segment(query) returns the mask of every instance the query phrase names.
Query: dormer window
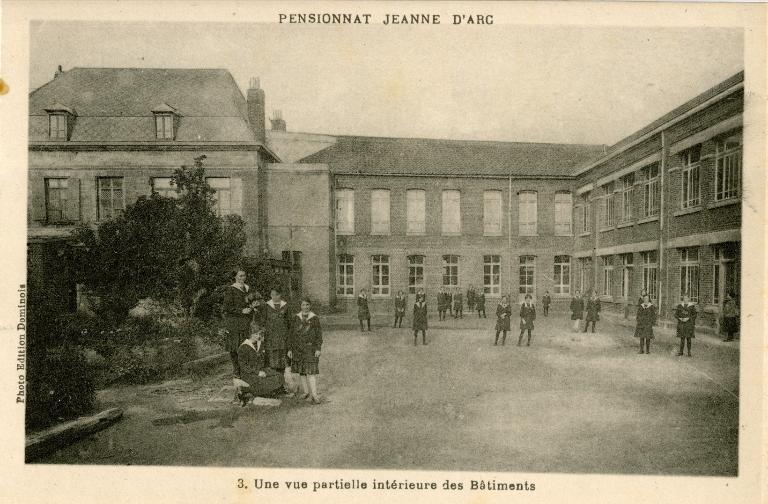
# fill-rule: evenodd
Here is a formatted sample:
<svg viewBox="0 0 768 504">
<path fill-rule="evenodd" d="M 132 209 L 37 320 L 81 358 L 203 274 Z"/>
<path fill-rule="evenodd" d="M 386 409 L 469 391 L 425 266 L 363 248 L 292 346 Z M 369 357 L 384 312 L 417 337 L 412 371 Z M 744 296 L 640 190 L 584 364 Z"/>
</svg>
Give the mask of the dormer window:
<svg viewBox="0 0 768 504">
<path fill-rule="evenodd" d="M 164 103 L 152 109 L 155 119 L 156 138 L 159 140 L 175 140 L 175 129 L 176 119 L 178 116 L 177 110 L 165 103 Z"/>
<path fill-rule="evenodd" d="M 75 115 L 73 110 L 58 103 L 45 109 L 49 117 L 49 139 L 57 141 L 67 141 L 69 138 L 70 126 Z"/>
</svg>

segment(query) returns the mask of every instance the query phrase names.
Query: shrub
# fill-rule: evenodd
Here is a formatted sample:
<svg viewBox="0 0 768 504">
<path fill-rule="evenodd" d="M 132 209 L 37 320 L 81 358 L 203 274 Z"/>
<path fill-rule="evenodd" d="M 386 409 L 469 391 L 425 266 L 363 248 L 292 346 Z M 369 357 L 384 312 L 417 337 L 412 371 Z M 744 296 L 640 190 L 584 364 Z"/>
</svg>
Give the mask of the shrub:
<svg viewBox="0 0 768 504">
<path fill-rule="evenodd" d="M 81 350 L 74 345 L 66 344 L 58 348 L 47 352 L 40 352 L 28 359 L 27 378 L 27 396 L 25 421 L 27 428 L 42 428 L 56 422 L 72 418 L 92 411 L 95 397 L 95 386 L 92 373 Z"/>
</svg>

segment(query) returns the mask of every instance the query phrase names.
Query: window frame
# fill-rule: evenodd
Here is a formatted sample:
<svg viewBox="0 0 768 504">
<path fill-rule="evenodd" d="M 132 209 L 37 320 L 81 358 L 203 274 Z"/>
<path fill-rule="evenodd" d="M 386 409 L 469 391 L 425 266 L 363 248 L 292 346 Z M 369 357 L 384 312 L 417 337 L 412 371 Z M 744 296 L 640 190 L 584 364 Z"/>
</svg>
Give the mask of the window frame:
<svg viewBox="0 0 768 504">
<path fill-rule="evenodd" d="M 641 169 L 643 189 L 643 198 L 642 217 L 651 217 L 659 215 L 660 211 L 660 187 L 659 183 L 660 177 L 660 168 L 657 161 Z M 656 174 L 653 175 L 654 169 Z"/>
<path fill-rule="evenodd" d="M 425 277 L 426 265 L 426 256 L 419 254 L 412 254 L 407 256 L 408 270 L 408 294 L 416 294 L 419 289 L 425 289 L 426 281 Z M 420 283 L 415 280 L 419 278 L 422 279 Z"/>
<path fill-rule="evenodd" d="M 338 297 L 351 298 L 355 297 L 355 284 L 354 271 L 355 267 L 354 260 L 354 255 L 350 254 L 337 254 L 337 268 L 336 272 L 337 276 L 336 295 Z M 346 280 L 351 279 L 351 283 Z"/>
<path fill-rule="evenodd" d="M 126 206 L 125 201 L 125 188 L 124 177 L 120 176 L 101 176 L 97 178 L 97 189 L 96 193 L 97 199 L 97 220 L 102 221 L 116 218 L 123 214 Z M 110 200 L 109 215 L 104 215 L 102 203 L 104 201 L 102 193 L 104 189 L 102 185 L 106 181 L 110 181 L 109 193 L 110 191 Z M 121 194 L 120 202 L 122 206 L 119 208 L 115 208 L 114 205 L 115 199 L 114 194 L 118 189 Z M 120 189 L 113 187 L 115 181 L 120 181 Z"/>
<path fill-rule="evenodd" d="M 741 186 L 742 182 L 742 160 L 741 153 L 743 146 L 743 140 L 741 134 L 736 133 L 729 135 L 725 135 L 719 138 L 715 142 L 715 182 L 714 199 L 716 202 L 737 199 L 741 197 L 742 190 Z M 725 189 L 725 174 L 727 168 L 732 168 L 731 179 L 736 179 L 735 183 L 731 181 L 731 187 Z M 736 139 L 737 146 L 728 148 L 728 143 L 730 139 Z M 732 161 L 734 165 L 726 166 L 726 161 Z"/>
<path fill-rule="evenodd" d="M 658 251 L 654 250 L 640 252 L 641 256 L 641 263 L 643 272 L 642 285 L 642 289 L 648 292 L 651 300 L 658 300 Z M 653 283 L 649 282 L 651 275 L 653 278 Z"/>
<path fill-rule="evenodd" d="M 697 144 L 681 152 L 680 157 L 682 162 L 681 173 L 681 189 L 680 208 L 684 209 L 701 205 L 701 172 L 700 168 L 701 164 L 701 144 Z"/>
<path fill-rule="evenodd" d="M 372 189 L 370 199 L 370 212 L 371 224 L 370 235 L 385 236 L 390 235 L 391 231 L 391 191 L 388 189 Z"/>
<path fill-rule="evenodd" d="M 535 298 L 536 286 L 536 256 L 532 255 L 523 255 L 518 258 L 519 263 L 518 272 L 518 294 L 522 296 L 529 294 Z M 526 279 L 525 283 L 521 280 Z M 528 283 L 529 278 L 531 283 Z"/>
<path fill-rule="evenodd" d="M 461 212 L 461 191 L 457 189 L 444 189 L 441 194 L 441 234 L 445 236 L 460 236 L 462 231 Z M 456 208 L 450 213 L 451 217 L 458 217 L 455 223 L 450 222 L 453 219 L 448 219 L 449 212 L 446 211 L 448 206 L 452 205 L 452 200 L 455 200 L 456 204 Z M 448 198 L 453 195 L 457 196 L 454 199 Z"/>
<path fill-rule="evenodd" d="M 373 254 L 371 257 L 371 296 L 381 298 L 390 297 L 391 293 L 390 258 L 389 254 Z"/>
<path fill-rule="evenodd" d="M 50 140 L 59 141 L 67 141 L 69 137 L 69 114 L 65 112 L 48 112 L 48 122 L 49 132 L 48 136 Z M 53 122 L 57 122 L 55 128 Z"/>
<path fill-rule="evenodd" d="M 218 217 L 222 217 L 233 214 L 232 201 L 233 192 L 232 183 L 232 177 L 207 176 L 209 177 L 205 177 L 205 182 L 215 191 L 213 195 L 214 202 L 213 207 L 214 212 Z M 227 187 L 215 187 L 210 181 L 218 181 L 220 180 L 226 180 L 228 185 Z M 220 197 L 226 193 L 228 202 L 226 212 L 224 212 L 223 198 Z"/>
<path fill-rule="evenodd" d="M 459 285 L 459 260 L 460 256 L 453 254 L 444 254 L 442 257 L 442 286 L 447 287 L 455 287 Z M 451 282 L 451 279 L 455 279 L 455 282 Z M 446 283 L 446 279 L 448 279 L 448 283 Z"/>
<path fill-rule="evenodd" d="M 635 173 L 630 173 L 620 177 L 621 210 L 619 218 L 619 223 L 627 223 L 632 221 L 633 217 L 633 202 L 635 179 Z"/>
<path fill-rule="evenodd" d="M 679 249 L 680 253 L 680 298 L 687 292 L 692 302 L 698 303 L 700 299 L 701 274 L 700 263 L 700 254 L 699 247 L 689 247 Z M 691 257 L 695 254 L 694 258 Z"/>
<path fill-rule="evenodd" d="M 44 196 L 45 212 L 45 223 L 50 224 L 69 222 L 67 215 L 67 208 L 69 201 L 69 177 L 44 177 L 44 186 L 45 192 Z M 52 197 L 52 193 L 58 195 L 58 202 L 61 208 L 53 209 L 51 204 Z M 59 212 L 58 218 L 51 218 L 51 211 Z M 52 182 L 64 185 L 51 186 Z"/>
<path fill-rule="evenodd" d="M 491 297 L 499 297 L 501 294 L 501 256 L 498 254 L 487 254 L 483 256 L 483 291 L 486 296 Z"/>
<path fill-rule="evenodd" d="M 613 275 L 614 267 L 612 255 L 608 255 L 604 256 L 601 256 L 602 275 L 601 290 L 601 295 L 609 297 L 613 297 Z"/>
<path fill-rule="evenodd" d="M 538 192 L 531 190 L 518 191 L 518 236 L 538 236 Z M 533 220 L 523 221 L 524 213 L 530 219 L 532 214 Z M 530 201 L 524 201 L 528 196 L 532 197 Z M 524 211 L 525 206 L 529 207 Z M 533 209 L 531 213 L 531 208 Z"/>
<path fill-rule="evenodd" d="M 556 191 L 554 197 L 554 236 L 573 236 L 573 194 L 569 191 Z M 567 221 L 559 221 L 558 218 L 561 212 L 557 208 L 564 209 L 568 218 Z M 567 201 L 558 201 L 558 196 L 562 197 L 567 196 Z"/>
<path fill-rule="evenodd" d="M 502 236 L 503 232 L 503 195 L 501 190 L 484 190 L 483 195 L 483 236 Z M 493 200 L 489 199 L 489 196 L 493 196 Z M 494 213 L 496 218 L 494 219 Z"/>
<path fill-rule="evenodd" d="M 175 126 L 175 115 L 170 112 L 154 112 L 156 140 L 175 140 L 176 129 Z"/>
<path fill-rule="evenodd" d="M 572 257 L 569 255 L 555 255 L 553 262 L 553 294 L 566 296 L 571 294 L 572 276 Z M 567 258 L 566 262 L 561 258 Z"/>
<path fill-rule="evenodd" d="M 152 188 L 152 192 L 160 196 L 175 199 L 179 198 L 178 187 L 174 184 L 170 183 L 173 181 L 173 177 L 152 177 L 151 182 Z M 157 180 L 166 180 L 170 182 L 167 187 L 164 186 L 159 188 L 157 186 Z"/>
<path fill-rule="evenodd" d="M 338 188 L 334 190 L 335 210 L 334 214 L 335 230 L 337 235 L 351 236 L 355 234 L 355 190 L 351 188 Z M 344 209 L 340 208 L 340 203 L 344 203 Z M 341 226 L 342 223 L 349 225 L 347 226 Z M 349 217 L 348 223 L 345 218 Z"/>
<path fill-rule="evenodd" d="M 406 234 L 412 236 L 426 235 L 426 190 L 422 189 L 406 189 Z M 420 201 L 413 202 L 412 195 L 420 195 Z M 421 209 L 417 208 L 420 203 Z"/>
</svg>

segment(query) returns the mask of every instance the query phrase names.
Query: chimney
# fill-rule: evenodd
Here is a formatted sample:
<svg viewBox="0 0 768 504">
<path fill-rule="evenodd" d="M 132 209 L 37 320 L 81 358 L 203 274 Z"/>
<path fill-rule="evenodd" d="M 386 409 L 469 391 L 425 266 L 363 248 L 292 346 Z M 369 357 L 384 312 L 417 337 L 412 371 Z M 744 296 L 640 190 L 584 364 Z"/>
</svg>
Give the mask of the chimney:
<svg viewBox="0 0 768 504">
<path fill-rule="evenodd" d="M 247 91 L 247 98 L 248 120 L 255 134 L 257 141 L 264 143 L 266 142 L 265 107 L 265 96 L 264 92 L 260 87 L 260 83 L 258 78 L 251 78 L 249 88 Z"/>
<path fill-rule="evenodd" d="M 273 116 L 270 120 L 271 124 L 271 129 L 274 131 L 280 131 L 284 132 L 288 130 L 286 130 L 286 123 L 282 116 L 281 110 L 274 110 Z"/>
<path fill-rule="evenodd" d="M 57 69 L 54 75 L 54 79 L 58 77 L 62 74 L 64 73 L 61 65 L 58 65 Z"/>
</svg>

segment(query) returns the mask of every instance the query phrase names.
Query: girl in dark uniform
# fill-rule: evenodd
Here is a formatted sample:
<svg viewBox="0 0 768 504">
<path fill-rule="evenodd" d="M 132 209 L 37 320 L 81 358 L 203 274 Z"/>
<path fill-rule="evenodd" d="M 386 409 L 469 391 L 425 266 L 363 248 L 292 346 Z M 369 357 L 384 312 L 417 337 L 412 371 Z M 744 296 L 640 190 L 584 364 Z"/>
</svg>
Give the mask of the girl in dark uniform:
<svg viewBox="0 0 768 504">
<path fill-rule="evenodd" d="M 680 340 L 680 346 L 677 355 L 682 357 L 685 345 L 687 345 L 687 355 L 691 357 L 691 339 L 695 337 L 695 322 L 697 315 L 697 311 L 695 305 L 690 302 L 689 296 L 684 295 L 681 303 L 677 305 L 675 312 L 675 317 L 677 320 L 677 336 Z"/>
<path fill-rule="evenodd" d="M 241 376 L 233 379 L 236 389 L 237 398 L 243 407 L 254 397 L 275 397 L 281 395 L 284 391 L 283 375 L 272 369 L 267 364 L 267 358 L 264 347 L 264 330 L 254 323 L 254 330 L 240 345 L 237 352 Z"/>
<path fill-rule="evenodd" d="M 417 297 L 413 310 L 413 319 L 412 324 L 414 335 L 414 346 L 417 345 L 418 332 L 421 331 L 422 335 L 422 341 L 423 345 L 427 345 L 426 338 L 426 332 L 428 325 L 427 307 L 424 293 L 416 296 Z"/>
<path fill-rule="evenodd" d="M 643 295 L 643 303 L 637 308 L 635 337 L 640 339 L 640 347 L 639 354 L 650 354 L 650 341 L 654 338 L 653 327 L 656 323 L 657 315 L 656 307 L 651 303 L 648 294 Z"/>
<path fill-rule="evenodd" d="M 402 321 L 404 316 L 406 301 L 403 291 L 398 291 L 397 295 L 394 302 L 395 312 L 395 319 L 394 323 L 393 328 L 398 327 L 402 327 Z"/>
<path fill-rule="evenodd" d="M 542 296 L 542 301 L 543 313 L 545 317 L 548 316 L 549 308 L 549 307 L 551 303 L 551 297 L 549 291 L 546 291 L 543 297 Z"/>
<path fill-rule="evenodd" d="M 367 327 L 369 332 L 371 331 L 370 314 L 368 303 L 368 299 L 366 289 L 361 289 L 361 290 L 357 299 L 358 317 L 360 325 L 361 332 L 364 332 L 364 327 L 363 322 L 367 320 Z"/>
<path fill-rule="evenodd" d="M 244 270 L 237 270 L 235 277 L 235 282 L 226 289 L 222 301 L 223 325 L 226 333 L 225 348 L 229 353 L 233 367 L 233 374 L 235 378 L 240 378 L 240 369 L 238 361 L 238 349 L 240 345 L 249 335 L 249 328 L 253 314 L 253 310 L 249 304 L 248 295 L 249 287 L 245 284 L 246 274 Z"/>
<path fill-rule="evenodd" d="M 290 355 L 294 372 L 299 373 L 303 394 L 303 398 L 319 405 L 320 401 L 317 389 L 317 376 L 319 372 L 319 360 L 322 344 L 322 332 L 319 317 L 311 311 L 311 301 L 305 297 L 301 304 L 301 312 L 296 315 L 294 335 L 291 347 Z"/>
<path fill-rule="evenodd" d="M 439 320 L 445 320 L 446 316 L 446 312 L 450 306 L 450 297 L 445 291 L 445 287 L 440 287 L 437 296 L 437 305 Z"/>
<path fill-rule="evenodd" d="M 580 291 L 577 290 L 574 297 L 571 300 L 570 305 L 571 315 L 571 319 L 573 322 L 573 329 L 576 333 L 579 331 L 580 321 L 582 319 L 584 308 L 584 301 L 581 296 Z"/>
<path fill-rule="evenodd" d="M 478 318 L 480 318 L 482 313 L 482 318 L 487 318 L 485 305 L 486 301 L 484 290 L 480 290 L 477 294 L 475 299 Z"/>
<path fill-rule="evenodd" d="M 520 347 L 525 330 L 527 333 L 527 346 L 530 346 L 532 334 L 531 334 L 534 327 L 534 322 L 536 315 L 535 307 L 532 302 L 532 296 L 526 293 L 524 302 L 521 306 L 520 311 L 520 333 L 517 345 Z"/>
<path fill-rule="evenodd" d="M 287 304 L 281 297 L 281 290 L 276 287 L 271 290 L 271 298 L 264 306 L 264 310 L 263 317 L 265 329 L 265 344 L 268 361 L 270 367 L 279 372 L 284 373 L 288 363 L 287 357 L 289 334 L 289 317 Z"/>
<path fill-rule="evenodd" d="M 601 304 L 597 294 L 594 290 L 591 296 L 587 301 L 586 305 L 585 328 L 583 332 L 586 333 L 589 327 L 590 323 L 592 324 L 592 333 L 595 333 L 596 323 L 599 319 L 599 314 L 601 310 Z"/>
<path fill-rule="evenodd" d="M 496 313 L 497 318 L 495 331 L 495 339 L 494 346 L 498 344 L 499 334 L 503 332 L 502 347 L 505 343 L 507 333 L 510 329 L 510 320 L 512 312 L 511 307 L 508 302 L 508 296 L 503 296 L 497 308 Z"/>
<path fill-rule="evenodd" d="M 722 310 L 721 329 L 726 335 L 725 341 L 733 341 L 735 332 L 736 334 L 739 330 L 739 309 L 734 298 L 734 294 L 728 293 L 725 299 Z"/>
</svg>

